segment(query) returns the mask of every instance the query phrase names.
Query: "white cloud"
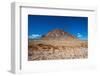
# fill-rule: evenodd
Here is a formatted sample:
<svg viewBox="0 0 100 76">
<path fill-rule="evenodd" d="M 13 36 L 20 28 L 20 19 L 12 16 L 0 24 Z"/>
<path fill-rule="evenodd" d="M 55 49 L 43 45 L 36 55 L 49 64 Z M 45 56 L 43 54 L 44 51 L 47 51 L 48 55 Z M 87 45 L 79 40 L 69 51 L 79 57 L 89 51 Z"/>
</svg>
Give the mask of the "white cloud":
<svg viewBox="0 0 100 76">
<path fill-rule="evenodd" d="M 80 38 L 82 37 L 82 34 L 81 33 L 77 33 L 77 37 Z"/>
<path fill-rule="evenodd" d="M 33 34 L 28 37 L 31 39 L 40 38 L 42 36 L 38 34 Z"/>
</svg>

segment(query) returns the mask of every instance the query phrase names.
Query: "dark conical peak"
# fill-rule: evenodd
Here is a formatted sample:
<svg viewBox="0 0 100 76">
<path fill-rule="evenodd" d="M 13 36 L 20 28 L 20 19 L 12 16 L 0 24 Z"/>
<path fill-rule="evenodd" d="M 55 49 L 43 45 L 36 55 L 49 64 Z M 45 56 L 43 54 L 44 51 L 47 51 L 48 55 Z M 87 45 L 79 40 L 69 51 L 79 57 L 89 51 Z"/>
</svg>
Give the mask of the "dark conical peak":
<svg viewBox="0 0 100 76">
<path fill-rule="evenodd" d="M 70 38 L 71 39 L 75 39 L 75 37 L 67 32 L 64 31 L 60 29 L 55 29 L 51 31 L 46 34 L 43 38 L 44 39 L 66 39 Z"/>
<path fill-rule="evenodd" d="M 69 33 L 62 31 L 64 30 L 59 29 L 55 29 L 49 32 L 48 33 L 46 36 L 56 37 L 60 37 L 65 35 Z"/>
<path fill-rule="evenodd" d="M 65 32 L 61 29 L 55 29 L 50 32 Z"/>
</svg>

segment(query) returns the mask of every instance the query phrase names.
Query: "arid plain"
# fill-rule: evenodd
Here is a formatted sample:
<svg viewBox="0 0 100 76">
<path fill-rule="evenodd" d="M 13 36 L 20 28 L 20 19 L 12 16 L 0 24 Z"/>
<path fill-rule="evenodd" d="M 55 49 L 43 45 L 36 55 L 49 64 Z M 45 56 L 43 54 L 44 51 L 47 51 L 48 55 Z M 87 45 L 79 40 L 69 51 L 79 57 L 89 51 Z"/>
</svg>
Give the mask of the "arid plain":
<svg viewBox="0 0 100 76">
<path fill-rule="evenodd" d="M 44 36 L 40 39 L 36 40 L 35 39 L 29 40 L 28 41 L 28 59 L 29 61 L 38 60 L 51 60 L 66 59 L 80 59 L 87 58 L 88 56 L 88 41 L 86 40 L 81 40 L 68 33 L 63 31 L 63 30 L 56 29 L 54 30 L 49 32 Z"/>
</svg>

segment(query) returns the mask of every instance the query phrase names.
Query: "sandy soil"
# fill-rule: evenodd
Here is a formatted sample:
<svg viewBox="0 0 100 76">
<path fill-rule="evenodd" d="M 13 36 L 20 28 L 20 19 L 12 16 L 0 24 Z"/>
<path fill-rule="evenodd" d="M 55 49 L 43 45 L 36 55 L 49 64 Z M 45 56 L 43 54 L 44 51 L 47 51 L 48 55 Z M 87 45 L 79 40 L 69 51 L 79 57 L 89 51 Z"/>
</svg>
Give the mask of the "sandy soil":
<svg viewBox="0 0 100 76">
<path fill-rule="evenodd" d="M 88 56 L 88 45 L 87 41 L 73 40 L 68 40 L 70 41 L 66 40 L 29 40 L 28 47 L 28 59 L 29 61 L 38 60 L 52 60 L 57 59 L 55 60 L 60 59 L 74 59 L 87 58 Z"/>
</svg>

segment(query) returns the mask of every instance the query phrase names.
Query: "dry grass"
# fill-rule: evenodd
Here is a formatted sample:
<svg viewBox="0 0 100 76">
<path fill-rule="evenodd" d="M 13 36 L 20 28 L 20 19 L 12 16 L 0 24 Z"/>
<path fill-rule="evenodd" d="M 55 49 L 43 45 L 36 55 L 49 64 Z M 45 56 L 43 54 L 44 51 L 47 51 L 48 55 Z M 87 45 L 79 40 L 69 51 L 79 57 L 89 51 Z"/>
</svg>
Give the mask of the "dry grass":
<svg viewBox="0 0 100 76">
<path fill-rule="evenodd" d="M 71 41 L 61 40 L 31 40 L 33 41 L 29 41 L 28 50 L 28 59 L 29 61 L 36 60 L 46 60 L 61 59 L 76 59 L 83 58 L 87 58 L 88 54 L 87 47 L 88 49 L 88 45 L 87 41 L 72 40 Z"/>
</svg>

